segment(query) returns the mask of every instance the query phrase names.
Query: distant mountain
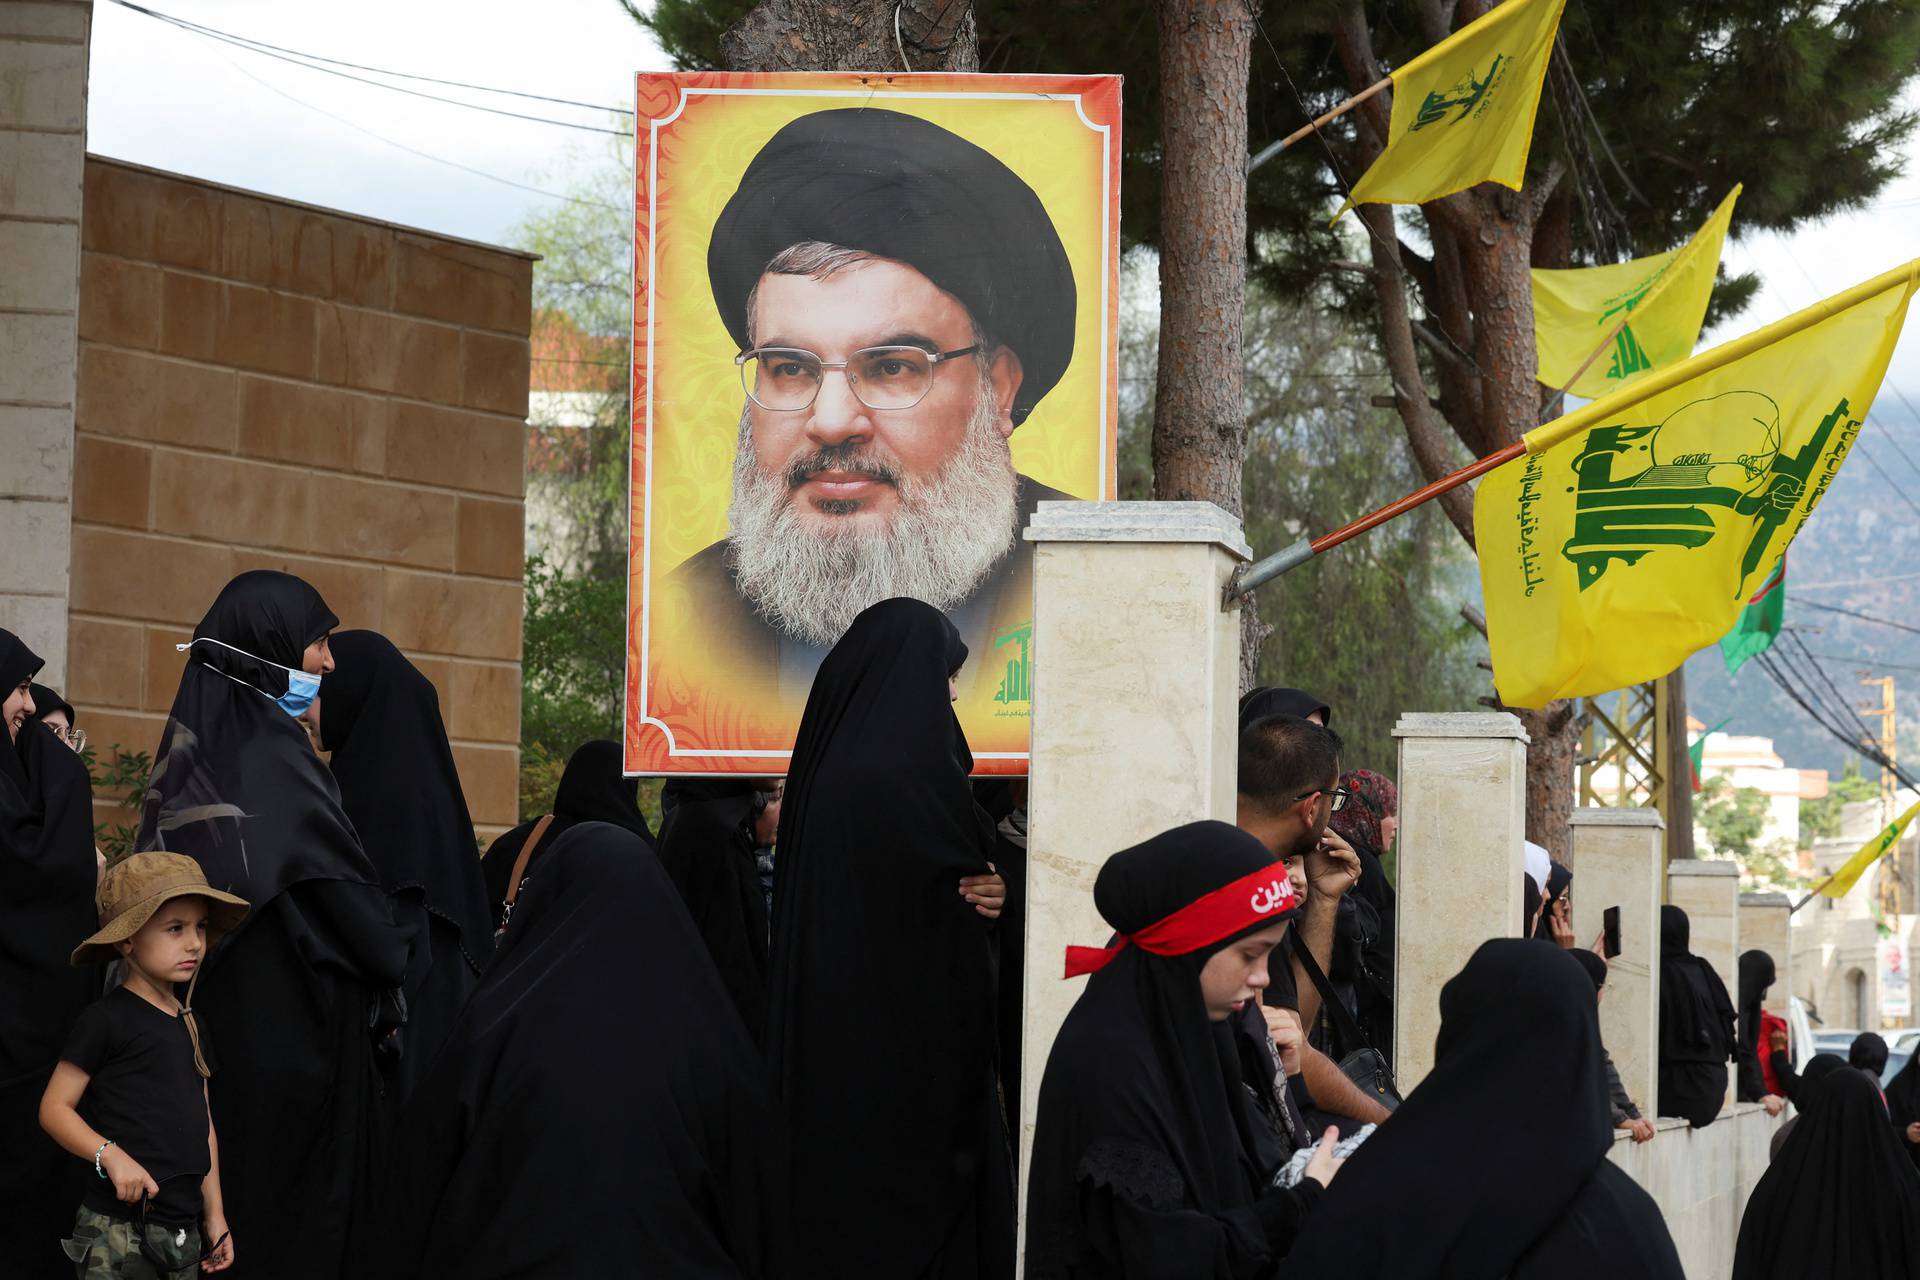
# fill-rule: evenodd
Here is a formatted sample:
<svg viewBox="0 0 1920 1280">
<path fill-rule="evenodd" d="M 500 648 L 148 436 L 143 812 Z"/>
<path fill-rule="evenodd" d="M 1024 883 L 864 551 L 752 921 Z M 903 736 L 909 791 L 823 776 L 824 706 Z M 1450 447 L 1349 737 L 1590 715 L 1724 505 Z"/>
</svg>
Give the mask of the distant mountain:
<svg viewBox="0 0 1920 1280">
<path fill-rule="evenodd" d="M 1920 417 L 1892 391 L 1884 389 L 1850 458 L 1788 555 L 1786 624 L 1815 655 L 1832 688 L 1819 681 L 1784 634 L 1772 650 L 1796 670 L 1816 706 L 1843 701 L 1855 707 L 1880 704 L 1880 688 L 1859 686 L 1860 673 L 1895 677 L 1901 761 L 1920 774 Z M 1728 677 L 1717 645 L 1694 656 L 1686 665 L 1689 711 L 1710 727 L 1730 716 L 1727 732 L 1770 736 L 1787 765 L 1838 772 L 1850 754 L 1780 690 L 1757 662 L 1749 662 L 1736 677 Z M 1819 609 L 1815 605 L 1833 606 L 1917 628 L 1908 632 Z M 1877 734 L 1878 717 L 1866 721 Z"/>
</svg>

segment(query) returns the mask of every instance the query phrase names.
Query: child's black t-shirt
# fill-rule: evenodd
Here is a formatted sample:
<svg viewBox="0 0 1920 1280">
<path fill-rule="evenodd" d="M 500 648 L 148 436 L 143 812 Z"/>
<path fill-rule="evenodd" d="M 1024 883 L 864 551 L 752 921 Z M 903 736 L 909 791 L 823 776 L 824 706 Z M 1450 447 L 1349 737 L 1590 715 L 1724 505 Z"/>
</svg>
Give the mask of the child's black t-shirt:
<svg viewBox="0 0 1920 1280">
<path fill-rule="evenodd" d="M 209 1122 L 202 1079 L 195 1066 L 192 1043 L 182 1018 L 165 1012 L 121 986 L 87 1008 L 76 1021 L 60 1057 L 91 1077 L 76 1110 L 98 1132 L 143 1166 L 161 1189 L 148 1211 L 149 1220 L 177 1226 L 197 1225 L 202 1205 L 202 1180 L 210 1169 Z M 82 1202 L 90 1209 L 121 1219 L 137 1216 L 139 1206 L 118 1201 L 111 1181 L 91 1176 Z"/>
</svg>

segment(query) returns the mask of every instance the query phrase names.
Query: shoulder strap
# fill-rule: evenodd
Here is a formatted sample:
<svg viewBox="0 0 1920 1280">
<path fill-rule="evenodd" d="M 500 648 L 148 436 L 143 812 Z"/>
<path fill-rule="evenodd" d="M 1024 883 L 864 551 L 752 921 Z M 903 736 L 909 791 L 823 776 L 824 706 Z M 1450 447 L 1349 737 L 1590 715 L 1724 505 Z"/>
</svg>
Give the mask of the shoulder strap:
<svg viewBox="0 0 1920 1280">
<path fill-rule="evenodd" d="M 512 868 L 504 900 L 504 905 L 509 913 L 515 902 L 531 856 L 554 821 L 554 814 L 550 813 L 540 818 L 516 858 Z"/>
<path fill-rule="evenodd" d="M 1360 1047 L 1373 1047 L 1354 1017 L 1334 991 L 1303 939 L 1298 939 L 1293 953 L 1298 956 L 1307 975 L 1321 996 L 1321 1006 L 1333 1020 L 1335 1028 L 1350 1053 Z"/>
</svg>

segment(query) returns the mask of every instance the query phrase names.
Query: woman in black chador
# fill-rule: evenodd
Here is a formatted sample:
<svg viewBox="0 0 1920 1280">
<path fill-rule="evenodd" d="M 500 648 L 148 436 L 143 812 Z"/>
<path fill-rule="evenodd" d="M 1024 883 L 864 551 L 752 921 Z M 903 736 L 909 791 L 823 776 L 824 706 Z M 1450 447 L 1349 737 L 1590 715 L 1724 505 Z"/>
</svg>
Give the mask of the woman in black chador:
<svg viewBox="0 0 1920 1280">
<path fill-rule="evenodd" d="M 659 833 L 658 856 L 674 883 L 749 1034 L 758 1039 L 764 1026 L 770 924 L 757 858 L 756 826 L 777 820 L 778 812 L 765 816 L 761 782 L 750 779 L 687 779 L 668 782 L 662 796 L 664 815 Z"/>
<path fill-rule="evenodd" d="M 1723 981 L 1709 962 L 1690 953 L 1690 920 L 1682 908 L 1668 904 L 1661 908 L 1659 1044 L 1657 1114 L 1688 1119 L 1696 1129 L 1705 1127 L 1717 1117 L 1727 1097 L 1728 1065 L 1737 1051 L 1736 1012 Z"/>
<path fill-rule="evenodd" d="M 570 827 L 529 875 L 492 964 L 406 1109 L 371 1222 L 356 1242 L 356 1280 L 579 1280 L 584 1277 L 654 1276 L 679 1280 L 755 1280 L 768 1274 L 769 1234 L 778 1217 L 767 1177 L 773 1129 L 754 1051 L 670 882 L 635 834 L 609 824 L 589 822 Z"/>
<path fill-rule="evenodd" d="M 1749 1197 L 1740 1229 L 1733 1271 L 1734 1280 L 1809 1280 L 1812 1276 L 1851 1280 L 1908 1280 L 1920 1272 L 1920 1183 L 1890 1122 L 1875 1081 L 1864 1072 L 1842 1067 L 1808 1088 L 1818 1096 L 1802 1116 Z"/>
<path fill-rule="evenodd" d="M 556 790 L 551 815 L 539 815 L 506 832 L 488 846 L 481 867 L 492 921 L 500 922 L 518 857 L 544 818 L 552 818 L 521 871 L 522 878 L 530 873 L 570 825 L 590 821 L 610 823 L 633 832 L 649 850 L 655 847 L 655 838 L 638 803 L 638 779 L 623 776 L 621 744 L 605 738 L 582 743 L 569 757 Z"/>
<path fill-rule="evenodd" d="M 39 1100 L 72 1024 L 100 989 L 98 969 L 73 967 L 64 957 L 97 926 L 90 782 L 83 761 L 43 725 L 36 723 L 28 684 L 43 662 L 17 636 L 0 628 L 0 830 L 0 1240 L 6 1240 L 6 1274 L 28 1280 L 49 1280 L 74 1274 L 59 1242 L 71 1232 L 81 1169 L 41 1129 L 37 1119 Z"/>
<path fill-rule="evenodd" d="M 950 680 L 967 651 L 945 616 L 918 600 L 891 599 L 863 611 L 827 657 L 814 681 L 792 756 L 778 834 L 766 1050 L 776 1101 L 790 1125 L 795 1276 L 1002 1277 L 1013 1273 L 1013 1206 L 1009 1149 L 995 1099 L 995 984 L 988 924 L 961 895 L 960 879 L 988 873 L 992 830 L 975 807 L 968 779 L 972 756 L 951 706 Z"/>
<path fill-rule="evenodd" d="M 1274 1188 L 1274 1163 L 1263 1153 L 1229 1020 L 1260 999 L 1271 954 L 1298 909 L 1284 870 L 1257 839 L 1223 822 L 1195 822 L 1164 833 L 1110 857 L 1096 878 L 1094 902 L 1118 939 L 1105 950 L 1069 948 L 1068 974 L 1093 973 L 1053 1043 L 1042 1080 L 1028 1185 L 1026 1273 L 1030 1280 L 1162 1280 L 1191 1277 L 1225 1280 L 1270 1276 L 1332 1172 L 1332 1156 L 1323 1151 L 1297 1188 Z"/>
<path fill-rule="evenodd" d="M 185 853 L 199 861 L 210 884 L 254 904 L 247 921 L 221 941 L 187 994 L 217 1055 L 209 1088 L 228 1217 L 248 1241 L 231 1275 L 290 1280 L 339 1277 L 353 1200 L 378 1156 L 381 1092 L 376 1051 L 405 1020 L 400 992 L 409 954 L 407 935 L 393 921 L 385 890 L 340 804 L 338 788 L 296 718 L 308 711 L 332 660 L 326 641 L 337 620 L 311 585 L 288 574 L 254 570 L 230 581 L 196 627 L 146 795 L 135 848 Z"/>
<path fill-rule="evenodd" d="M 336 667 L 321 683 L 319 745 L 327 752 L 344 808 L 386 890 L 396 923 L 406 932 L 411 953 L 403 986 L 408 1018 L 396 1072 L 396 1100 L 404 1100 L 433 1057 L 491 956 L 493 930 L 471 821 L 432 683 L 386 638 L 371 631 L 345 631 L 330 639 Z"/>
<path fill-rule="evenodd" d="M 1485 942 L 1442 991 L 1434 1067 L 1401 1107 L 1353 1156 L 1313 1212 L 1280 1275 L 1305 1280 L 1683 1280 L 1683 1272 L 1658 1205 L 1606 1156 L 1614 1141 L 1593 983 L 1570 955 L 1523 938 Z"/>
</svg>

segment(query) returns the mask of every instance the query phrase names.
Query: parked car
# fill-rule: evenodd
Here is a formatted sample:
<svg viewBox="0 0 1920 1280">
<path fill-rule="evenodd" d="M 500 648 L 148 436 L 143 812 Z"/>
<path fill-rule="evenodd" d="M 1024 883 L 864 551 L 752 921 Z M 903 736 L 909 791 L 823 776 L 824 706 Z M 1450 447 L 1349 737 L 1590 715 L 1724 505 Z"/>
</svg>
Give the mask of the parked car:
<svg viewBox="0 0 1920 1280">
<path fill-rule="evenodd" d="M 1881 1076 L 1882 1085 L 1888 1083 L 1909 1061 L 1920 1044 L 1920 1028 L 1901 1028 L 1879 1032 L 1888 1043 L 1889 1053 L 1887 1065 Z M 1859 1029 L 1823 1028 L 1811 1033 L 1812 1053 L 1833 1053 L 1845 1059 L 1854 1040 L 1860 1033 Z M 1804 1059 L 1797 1058 L 1795 1064 L 1796 1072 L 1804 1065 Z"/>
</svg>

